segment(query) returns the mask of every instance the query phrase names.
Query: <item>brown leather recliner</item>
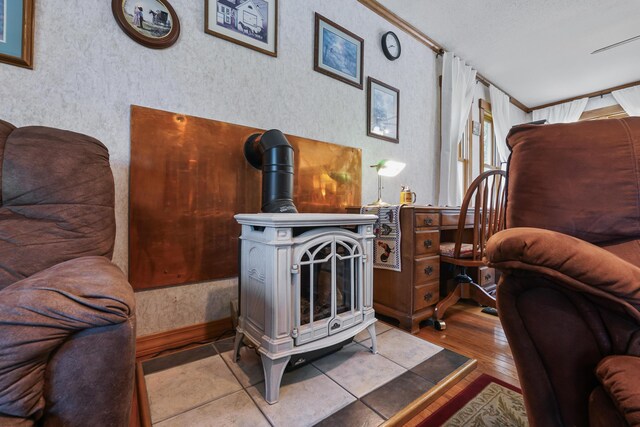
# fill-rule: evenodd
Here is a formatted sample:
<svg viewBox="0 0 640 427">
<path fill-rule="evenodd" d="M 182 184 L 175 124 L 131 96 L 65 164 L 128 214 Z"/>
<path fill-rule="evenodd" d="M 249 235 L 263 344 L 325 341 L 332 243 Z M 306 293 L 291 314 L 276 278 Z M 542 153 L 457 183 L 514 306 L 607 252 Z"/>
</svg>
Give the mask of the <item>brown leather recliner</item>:
<svg viewBox="0 0 640 427">
<path fill-rule="evenodd" d="M 488 263 L 504 273 L 498 286 L 497 299 L 498 312 L 516 364 L 529 419 L 532 426 L 640 426 L 640 118 L 548 125 L 521 125 L 512 129 L 507 139 L 512 152 L 508 168 L 507 229 L 493 236 L 487 246 Z"/>
<path fill-rule="evenodd" d="M 107 148 L 95 139 L 76 133 L 42 127 L 17 128 L 6 122 L 0 122 L 0 425 L 89 426 L 128 426 L 132 395 L 135 353 L 135 325 L 133 292 L 122 271 L 110 261 L 115 238 L 114 187 Z"/>
</svg>

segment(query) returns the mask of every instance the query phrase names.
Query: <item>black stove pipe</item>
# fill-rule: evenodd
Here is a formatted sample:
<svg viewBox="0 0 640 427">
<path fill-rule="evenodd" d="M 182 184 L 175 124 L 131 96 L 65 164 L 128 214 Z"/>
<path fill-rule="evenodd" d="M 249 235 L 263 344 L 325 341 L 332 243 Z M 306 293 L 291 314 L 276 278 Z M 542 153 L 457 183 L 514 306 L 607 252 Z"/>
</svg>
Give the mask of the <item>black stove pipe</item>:
<svg viewBox="0 0 640 427">
<path fill-rule="evenodd" d="M 266 213 L 298 213 L 293 201 L 294 157 L 293 149 L 282 132 L 276 129 L 272 129 L 262 134 L 253 134 L 246 141 L 244 145 L 244 156 L 253 167 L 262 171 L 262 203 L 261 212 Z"/>
</svg>

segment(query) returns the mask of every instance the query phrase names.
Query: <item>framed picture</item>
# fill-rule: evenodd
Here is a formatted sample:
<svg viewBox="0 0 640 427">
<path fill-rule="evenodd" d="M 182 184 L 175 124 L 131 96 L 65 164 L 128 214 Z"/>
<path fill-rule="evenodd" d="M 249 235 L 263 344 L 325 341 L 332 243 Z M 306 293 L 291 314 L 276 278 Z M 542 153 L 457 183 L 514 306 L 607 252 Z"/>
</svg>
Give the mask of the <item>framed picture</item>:
<svg viewBox="0 0 640 427">
<path fill-rule="evenodd" d="M 0 62 L 6 63 L 30 69 L 33 68 L 34 13 L 34 0 L 0 0 Z"/>
<path fill-rule="evenodd" d="M 167 0 L 112 0 L 112 11 L 117 22 L 124 32 L 135 41 L 144 46 L 156 49 L 161 49 L 169 47 L 177 41 L 180 33 L 180 25 L 178 17 L 172 7 Z"/>
<path fill-rule="evenodd" d="M 399 142 L 399 90 L 373 78 L 368 77 L 367 110 L 367 135 L 373 137 L 397 143 Z"/>
<path fill-rule="evenodd" d="M 212 35 L 274 57 L 277 56 L 278 0 L 205 0 L 205 32 Z"/>
<path fill-rule="evenodd" d="M 314 61 L 314 70 L 359 88 L 363 89 L 363 60 L 364 40 L 361 38 L 317 13 L 315 13 L 315 22 Z"/>
</svg>

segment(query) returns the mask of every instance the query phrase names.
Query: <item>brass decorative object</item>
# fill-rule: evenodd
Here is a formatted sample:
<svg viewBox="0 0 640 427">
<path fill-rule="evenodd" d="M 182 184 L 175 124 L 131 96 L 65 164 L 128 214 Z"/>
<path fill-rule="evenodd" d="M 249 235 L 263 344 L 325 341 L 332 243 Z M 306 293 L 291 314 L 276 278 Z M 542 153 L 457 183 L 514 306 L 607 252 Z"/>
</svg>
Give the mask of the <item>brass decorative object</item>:
<svg viewBox="0 0 640 427">
<path fill-rule="evenodd" d="M 243 154 L 243 144 L 249 136 L 264 130 L 141 107 L 133 106 L 131 113 L 131 144 L 129 246 L 129 279 L 136 290 L 232 277 L 237 275 L 239 227 L 233 218 L 235 213 L 256 213 L 260 211 L 261 174 L 247 163 Z M 345 212 L 346 206 L 361 205 L 361 150 L 287 135 L 295 154 L 294 200 L 299 212 Z"/>
</svg>

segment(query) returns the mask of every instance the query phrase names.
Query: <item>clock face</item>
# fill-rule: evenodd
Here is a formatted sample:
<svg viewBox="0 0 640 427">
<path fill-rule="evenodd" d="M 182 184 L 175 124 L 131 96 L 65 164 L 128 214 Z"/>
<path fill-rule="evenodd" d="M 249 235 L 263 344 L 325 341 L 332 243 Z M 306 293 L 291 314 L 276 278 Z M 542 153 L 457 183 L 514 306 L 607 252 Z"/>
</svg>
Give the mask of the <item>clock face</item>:
<svg viewBox="0 0 640 427">
<path fill-rule="evenodd" d="M 393 60 L 399 58 L 401 52 L 401 48 L 399 40 L 395 33 L 390 31 L 385 33 L 382 39 L 382 45 L 383 51 L 385 55 L 388 59 Z"/>
</svg>

